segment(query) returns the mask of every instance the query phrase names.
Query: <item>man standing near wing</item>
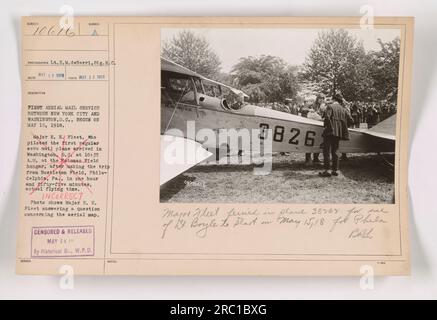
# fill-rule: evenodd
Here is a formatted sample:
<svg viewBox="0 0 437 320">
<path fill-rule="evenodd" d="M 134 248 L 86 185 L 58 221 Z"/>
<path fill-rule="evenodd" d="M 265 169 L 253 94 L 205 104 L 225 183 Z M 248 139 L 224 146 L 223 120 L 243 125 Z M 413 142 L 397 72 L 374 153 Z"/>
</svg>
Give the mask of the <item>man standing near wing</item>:
<svg viewBox="0 0 437 320">
<path fill-rule="evenodd" d="M 318 174 L 323 177 L 338 176 L 339 163 L 338 158 L 338 154 L 339 144 L 341 140 L 349 140 L 349 133 L 348 128 L 349 124 L 353 123 L 353 120 L 348 110 L 342 106 L 344 100 L 341 93 L 335 93 L 333 97 L 334 102 L 326 107 L 324 115 L 323 149 L 324 163 L 324 171 Z M 332 157 L 332 172 L 329 174 L 331 155 Z"/>
</svg>

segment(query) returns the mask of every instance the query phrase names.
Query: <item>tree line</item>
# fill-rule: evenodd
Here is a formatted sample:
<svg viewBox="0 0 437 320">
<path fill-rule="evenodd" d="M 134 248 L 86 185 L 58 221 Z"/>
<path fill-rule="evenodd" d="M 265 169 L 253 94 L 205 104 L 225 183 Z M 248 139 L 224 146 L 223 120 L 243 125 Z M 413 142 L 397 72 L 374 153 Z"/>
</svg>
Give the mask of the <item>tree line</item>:
<svg viewBox="0 0 437 320">
<path fill-rule="evenodd" d="M 211 47 L 206 39 L 188 30 L 183 30 L 171 39 L 162 44 L 162 52 L 163 56 L 196 72 L 206 77 L 240 89 L 249 95 L 251 103 L 265 103 L 282 102 L 286 99 L 295 99 L 301 90 L 311 88 L 311 91 L 327 95 L 331 95 L 339 90 L 347 101 L 377 101 L 386 100 L 394 103 L 397 97 L 400 45 L 399 37 L 385 43 L 378 38 L 379 50 L 366 52 L 362 43 L 346 30 L 342 29 L 332 29 L 319 32 L 302 66 L 292 66 L 279 57 L 268 55 L 242 57 L 229 73 L 221 73 L 221 60 Z"/>
</svg>

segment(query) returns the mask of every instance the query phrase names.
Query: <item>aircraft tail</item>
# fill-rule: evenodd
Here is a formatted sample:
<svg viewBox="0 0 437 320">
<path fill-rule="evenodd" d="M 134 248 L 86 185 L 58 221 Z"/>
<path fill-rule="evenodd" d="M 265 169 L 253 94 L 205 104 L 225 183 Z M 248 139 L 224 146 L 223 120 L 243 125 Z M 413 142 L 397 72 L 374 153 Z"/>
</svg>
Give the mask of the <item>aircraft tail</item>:
<svg viewBox="0 0 437 320">
<path fill-rule="evenodd" d="M 366 133 L 370 135 L 385 139 L 393 140 L 394 141 L 396 137 L 396 115 L 394 115 L 380 122 L 365 132 Z"/>
</svg>

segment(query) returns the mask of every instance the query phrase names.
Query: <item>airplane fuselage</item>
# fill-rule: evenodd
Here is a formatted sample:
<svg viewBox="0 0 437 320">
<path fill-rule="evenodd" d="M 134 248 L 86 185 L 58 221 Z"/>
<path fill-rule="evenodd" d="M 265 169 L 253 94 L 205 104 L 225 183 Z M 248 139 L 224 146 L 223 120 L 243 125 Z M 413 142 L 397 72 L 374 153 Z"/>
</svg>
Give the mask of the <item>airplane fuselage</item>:
<svg viewBox="0 0 437 320">
<path fill-rule="evenodd" d="M 178 129 L 184 133 L 184 137 L 188 137 L 187 126 L 187 121 L 194 121 L 196 134 L 203 129 L 211 129 L 216 131 L 233 129 L 238 130 L 249 129 L 272 130 L 265 134 L 272 134 L 272 152 L 289 152 L 314 153 L 321 152 L 323 126 L 322 122 L 278 111 L 268 109 L 251 105 L 247 105 L 238 110 L 219 110 L 211 108 L 207 108 L 197 105 L 182 103 L 178 103 L 177 108 L 173 105 L 161 105 L 161 133 L 164 133 L 165 129 Z M 375 146 L 371 144 L 371 139 L 358 130 L 350 129 L 350 140 L 340 142 L 340 152 L 351 153 L 363 153 L 379 151 L 392 151 L 390 150 L 375 150 Z M 214 145 L 210 140 L 206 145 L 208 148 L 221 146 Z"/>
</svg>

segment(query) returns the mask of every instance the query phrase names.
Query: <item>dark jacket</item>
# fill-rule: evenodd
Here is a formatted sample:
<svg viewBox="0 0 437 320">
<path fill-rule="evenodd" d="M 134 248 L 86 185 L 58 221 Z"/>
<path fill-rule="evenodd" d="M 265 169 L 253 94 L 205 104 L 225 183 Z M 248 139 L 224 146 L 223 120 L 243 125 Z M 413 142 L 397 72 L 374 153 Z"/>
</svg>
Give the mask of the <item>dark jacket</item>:
<svg viewBox="0 0 437 320">
<path fill-rule="evenodd" d="M 323 136 L 334 136 L 340 138 L 340 140 L 349 140 L 349 136 L 348 125 L 353 124 L 353 120 L 348 110 L 337 102 L 335 102 L 326 108 L 324 116 L 324 128 Z"/>
<path fill-rule="evenodd" d="M 306 106 L 302 106 L 300 110 L 301 116 L 303 117 L 307 117 L 307 116 L 309 112 L 309 107 L 305 105 Z"/>
</svg>

